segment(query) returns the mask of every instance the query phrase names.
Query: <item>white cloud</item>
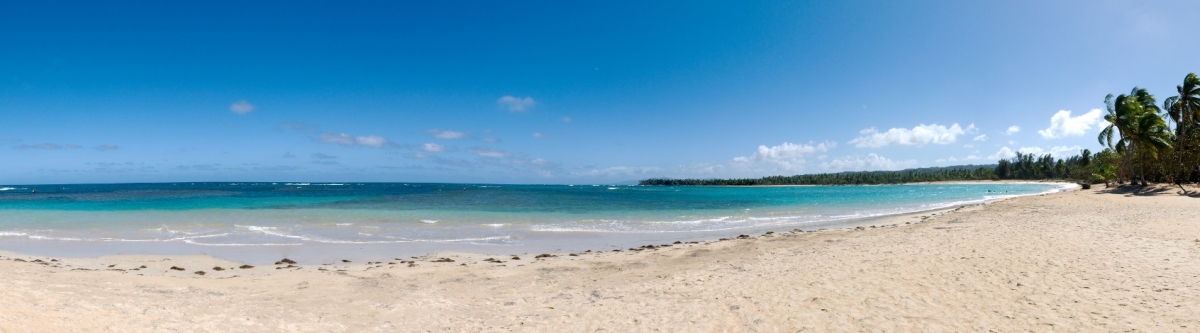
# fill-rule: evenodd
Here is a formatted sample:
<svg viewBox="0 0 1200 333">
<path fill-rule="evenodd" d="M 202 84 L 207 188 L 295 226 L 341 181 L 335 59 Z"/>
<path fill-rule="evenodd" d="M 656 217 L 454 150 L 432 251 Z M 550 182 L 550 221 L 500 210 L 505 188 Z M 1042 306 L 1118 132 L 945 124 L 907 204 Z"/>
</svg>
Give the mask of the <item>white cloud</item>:
<svg viewBox="0 0 1200 333">
<path fill-rule="evenodd" d="M 101 151 L 106 151 L 115 150 L 119 149 L 118 145 L 110 143 L 109 143 L 98 146 L 96 146 L 95 149 Z"/>
<path fill-rule="evenodd" d="M 600 169 L 592 169 L 570 173 L 570 175 L 575 176 L 602 177 L 624 177 L 643 176 L 649 173 L 655 172 L 659 172 L 661 169 L 657 167 L 635 167 L 618 166 Z"/>
<path fill-rule="evenodd" d="M 342 133 L 334 134 L 336 133 L 323 133 L 318 136 L 318 140 L 325 143 L 329 143 L 349 146 L 355 144 L 354 138 L 350 134 Z"/>
<path fill-rule="evenodd" d="M 1005 159 L 1011 158 L 1015 156 L 1015 152 L 1011 149 L 1006 146 L 1001 148 L 998 152 L 988 157 L 988 159 L 994 160 Z"/>
<path fill-rule="evenodd" d="M 378 136 L 370 135 L 372 136 L 359 136 L 354 139 L 360 145 L 378 148 L 383 146 L 387 144 L 387 140 L 382 137 Z"/>
<path fill-rule="evenodd" d="M 921 124 L 911 129 L 899 128 L 892 128 L 885 132 L 880 132 L 874 127 L 861 130 L 860 136 L 848 142 L 860 148 L 877 148 L 892 145 L 906 145 L 947 144 L 954 143 L 958 136 L 977 131 L 973 124 L 964 129 L 956 123 L 949 127 L 942 126 L 935 123 L 930 125 Z"/>
<path fill-rule="evenodd" d="M 865 156 L 856 155 L 837 158 L 823 163 L 818 167 L 828 172 L 857 171 L 896 170 L 902 169 L 916 165 L 916 160 L 894 161 L 876 154 L 872 153 Z"/>
<path fill-rule="evenodd" d="M 569 117 L 564 117 L 560 120 L 562 120 L 562 122 L 571 122 L 572 119 Z"/>
<path fill-rule="evenodd" d="M 1082 136 L 1094 126 L 1098 126 L 1102 121 L 1101 110 L 1097 109 L 1092 110 L 1076 117 L 1071 117 L 1071 111 L 1067 110 L 1061 110 L 1055 113 L 1051 118 L 1051 124 L 1049 128 L 1037 131 L 1043 138 L 1050 139 L 1059 138 L 1067 136 Z"/>
<path fill-rule="evenodd" d="M 836 142 L 828 141 L 817 144 L 797 144 L 785 142 L 780 145 L 769 147 L 764 145 L 760 145 L 755 153 L 749 156 L 734 157 L 733 162 L 737 164 L 770 163 L 778 166 L 785 170 L 799 169 L 804 163 L 803 157 L 814 153 L 825 152 L 837 146 Z"/>
<path fill-rule="evenodd" d="M 1001 159 L 1008 159 L 1016 156 L 1017 151 L 1023 154 L 1032 154 L 1036 157 L 1049 154 L 1056 158 L 1061 158 L 1071 156 L 1077 154 L 1081 147 L 1077 145 L 1073 146 L 1055 146 L 1047 150 L 1037 146 L 1029 147 L 1022 147 L 1015 151 L 1006 146 L 1001 148 L 998 152 L 988 157 L 988 159 L 996 160 Z"/>
<path fill-rule="evenodd" d="M 982 134 L 973 138 L 973 141 L 985 141 L 987 140 L 987 136 L 986 134 Z"/>
<path fill-rule="evenodd" d="M 1033 154 L 1037 156 L 1049 154 L 1056 158 L 1061 158 L 1077 154 L 1080 151 L 1081 147 L 1077 145 L 1073 146 L 1056 146 L 1052 147 L 1048 150 L 1045 150 L 1040 147 L 1023 147 L 1018 150 L 1019 152 L 1027 154 Z"/>
<path fill-rule="evenodd" d="M 463 138 L 467 135 L 462 132 L 453 131 L 447 130 L 443 130 L 433 129 L 429 131 L 435 138 L 442 139 L 459 139 Z"/>
<path fill-rule="evenodd" d="M 427 152 L 441 152 L 445 151 L 445 147 L 442 145 L 434 143 L 426 143 L 420 146 L 421 149 Z"/>
<path fill-rule="evenodd" d="M 475 147 L 468 150 L 471 153 L 482 157 L 495 158 L 501 158 L 506 157 L 510 155 L 509 153 L 502 150 L 492 148 L 484 147 Z"/>
<path fill-rule="evenodd" d="M 535 138 L 539 138 L 538 139 L 546 137 L 545 136 L 545 135 L 539 132 L 536 132 L 531 135 Z"/>
<path fill-rule="evenodd" d="M 1014 126 L 1010 126 L 1004 133 L 1007 135 L 1011 135 L 1020 132 L 1020 130 L 1021 130 L 1019 126 L 1013 125 Z"/>
<path fill-rule="evenodd" d="M 321 153 L 315 153 L 311 154 L 312 158 L 324 160 L 330 159 L 334 159 L 338 158 L 336 156 L 328 155 Z"/>
<path fill-rule="evenodd" d="M 242 101 L 233 102 L 229 108 L 231 112 L 241 115 L 249 113 L 255 110 L 255 106 L 245 100 L 240 100 Z"/>
<path fill-rule="evenodd" d="M 352 146 L 356 145 L 375 148 L 390 147 L 396 147 L 398 146 L 386 140 L 386 139 L 380 136 L 373 135 L 365 136 L 355 136 L 345 133 L 322 133 L 317 138 L 320 142 L 348 146 Z"/>
<path fill-rule="evenodd" d="M 497 100 L 497 104 L 508 109 L 509 111 L 516 112 L 523 112 L 533 107 L 536 103 L 531 97 L 520 98 L 512 96 L 506 95 Z"/>
</svg>

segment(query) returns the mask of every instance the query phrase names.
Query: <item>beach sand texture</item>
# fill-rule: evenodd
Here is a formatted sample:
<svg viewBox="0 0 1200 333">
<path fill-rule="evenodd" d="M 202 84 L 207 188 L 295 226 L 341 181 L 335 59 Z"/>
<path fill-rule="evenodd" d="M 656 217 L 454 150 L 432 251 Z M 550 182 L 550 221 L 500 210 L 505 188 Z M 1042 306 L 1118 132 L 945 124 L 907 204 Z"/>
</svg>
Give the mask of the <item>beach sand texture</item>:
<svg viewBox="0 0 1200 333">
<path fill-rule="evenodd" d="M 485 256 L 451 253 L 417 259 L 379 258 L 380 263 L 305 263 L 238 269 L 239 264 L 202 256 L 120 256 L 96 258 L 50 258 L 0 252 L 0 332 L 129 331 L 286 331 L 309 332 L 475 331 L 616 332 L 657 331 L 708 332 L 712 331 L 807 332 L 855 331 L 984 332 L 1034 331 L 1041 332 L 1200 332 L 1200 214 L 1200 199 L 1177 195 L 1178 188 L 1161 187 L 1155 196 L 1084 190 L 1019 198 L 947 211 L 899 217 L 872 227 L 797 233 L 778 231 L 774 235 L 633 251 L 569 254 L 548 258 L 491 256 L 502 263 L 484 262 Z M 432 262 L 447 257 L 455 262 Z"/>
</svg>

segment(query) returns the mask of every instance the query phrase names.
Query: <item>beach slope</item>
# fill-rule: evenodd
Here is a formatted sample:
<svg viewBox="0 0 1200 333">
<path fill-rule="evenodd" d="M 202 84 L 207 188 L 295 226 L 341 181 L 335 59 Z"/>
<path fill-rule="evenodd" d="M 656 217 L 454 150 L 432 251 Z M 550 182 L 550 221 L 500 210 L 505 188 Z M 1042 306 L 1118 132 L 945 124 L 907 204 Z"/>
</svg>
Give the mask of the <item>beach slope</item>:
<svg viewBox="0 0 1200 333">
<path fill-rule="evenodd" d="M 900 217 L 870 227 L 812 232 L 783 232 L 740 239 L 600 253 L 564 254 L 540 258 L 447 253 L 423 258 L 381 258 L 375 263 L 301 263 L 249 268 L 205 256 L 122 256 L 95 258 L 50 258 L 0 252 L 0 331 L 288 331 L 313 332 L 414 331 L 815 331 L 1200 331 L 1200 241 L 1200 199 L 1176 194 L 1177 187 L 1135 192 L 1084 190 L 1018 198 L 943 212 Z"/>
</svg>

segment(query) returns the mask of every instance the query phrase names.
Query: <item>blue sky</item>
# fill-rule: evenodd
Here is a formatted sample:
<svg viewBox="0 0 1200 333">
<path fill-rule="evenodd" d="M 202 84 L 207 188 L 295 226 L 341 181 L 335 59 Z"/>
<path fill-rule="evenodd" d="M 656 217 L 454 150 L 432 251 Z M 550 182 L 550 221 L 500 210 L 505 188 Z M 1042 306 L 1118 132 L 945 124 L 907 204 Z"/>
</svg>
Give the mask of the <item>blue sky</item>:
<svg viewBox="0 0 1200 333">
<path fill-rule="evenodd" d="M 607 1 L 355 3 L 289 1 L 249 3 L 233 2 L 113 4 L 86 2 L 7 3 L 0 17 L 0 183 L 224 181 L 365 181 L 536 183 L 614 183 L 653 177 L 738 177 L 987 163 L 1021 150 L 1069 155 L 1081 148 L 1097 149 L 1098 113 L 1105 95 L 1141 86 L 1165 100 L 1187 73 L 1200 70 L 1200 44 L 1194 40 L 1200 8 L 1189 2 L 1080 1 L 931 1 L 627 2 Z"/>
</svg>

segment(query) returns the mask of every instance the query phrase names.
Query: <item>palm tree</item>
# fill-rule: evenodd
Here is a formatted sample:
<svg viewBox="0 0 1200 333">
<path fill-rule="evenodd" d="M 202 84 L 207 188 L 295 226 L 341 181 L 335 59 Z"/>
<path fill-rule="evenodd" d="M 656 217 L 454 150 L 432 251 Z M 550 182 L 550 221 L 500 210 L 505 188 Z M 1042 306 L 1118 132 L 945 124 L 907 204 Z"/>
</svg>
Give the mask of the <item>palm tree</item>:
<svg viewBox="0 0 1200 333">
<path fill-rule="evenodd" d="M 1125 149 L 1127 141 L 1126 138 L 1132 118 L 1129 108 L 1125 107 L 1125 103 L 1126 95 L 1119 95 L 1115 101 L 1112 94 L 1108 94 L 1105 98 L 1105 102 L 1107 113 L 1103 119 L 1109 124 L 1099 134 L 1097 139 L 1101 145 L 1104 145 L 1116 152 L 1121 156 L 1122 166 L 1116 173 L 1117 182 L 1120 183 L 1122 177 L 1126 159 Z M 1118 138 L 1114 147 L 1113 137 L 1115 133 Z"/>
<path fill-rule="evenodd" d="M 1157 161 L 1161 152 L 1168 151 L 1171 147 L 1172 138 L 1163 118 L 1156 113 L 1152 112 L 1142 112 L 1133 119 L 1132 125 L 1129 129 L 1128 136 L 1140 163 L 1139 164 L 1140 178 L 1144 186 L 1146 183 L 1145 173 L 1147 166 L 1147 162 Z"/>
<path fill-rule="evenodd" d="M 1185 78 L 1182 85 L 1177 86 L 1178 95 L 1167 98 L 1164 102 L 1163 107 L 1172 120 L 1176 123 L 1175 133 L 1176 139 L 1175 145 L 1176 165 L 1174 169 L 1175 173 L 1175 181 L 1177 185 L 1189 179 L 1193 169 L 1194 147 L 1190 141 L 1196 140 L 1194 130 L 1200 123 L 1200 80 L 1195 73 L 1189 73 Z"/>
<path fill-rule="evenodd" d="M 1125 168 L 1132 182 L 1133 158 L 1138 150 L 1157 146 L 1148 142 L 1142 142 L 1144 138 L 1156 143 L 1157 135 L 1151 133 L 1157 129 L 1156 122 L 1143 116 L 1149 114 L 1157 118 L 1160 110 L 1155 104 L 1154 97 L 1145 89 L 1134 87 L 1128 95 L 1120 95 L 1115 98 L 1110 94 L 1106 96 L 1105 102 L 1108 113 L 1103 119 L 1110 124 L 1102 130 L 1098 136 L 1099 143 L 1107 146 L 1123 156 Z M 1113 137 L 1114 133 L 1119 136 L 1114 147 Z M 1145 185 L 1144 169 L 1142 181 Z M 1157 156 L 1157 152 L 1154 152 L 1153 156 Z M 1149 145 L 1143 147 L 1144 143 Z"/>
</svg>

